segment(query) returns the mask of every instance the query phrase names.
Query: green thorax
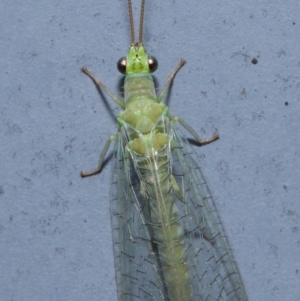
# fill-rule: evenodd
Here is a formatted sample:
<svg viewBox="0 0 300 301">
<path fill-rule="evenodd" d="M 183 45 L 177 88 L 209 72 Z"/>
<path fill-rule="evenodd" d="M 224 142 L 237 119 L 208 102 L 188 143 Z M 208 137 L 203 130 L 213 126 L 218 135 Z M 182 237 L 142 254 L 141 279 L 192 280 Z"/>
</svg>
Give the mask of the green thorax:
<svg viewBox="0 0 300 301">
<path fill-rule="evenodd" d="M 154 84 L 153 79 L 150 73 L 148 61 L 148 56 L 142 44 L 136 44 L 130 46 L 128 54 L 126 60 L 126 77 L 124 83 L 124 99 L 126 108 L 132 105 L 132 103 L 136 101 L 141 99 L 148 98 L 156 103 L 156 96 Z"/>
<path fill-rule="evenodd" d="M 126 75 L 124 83 L 124 94 L 125 110 L 119 114 L 118 122 L 121 126 L 124 122 L 146 135 L 152 128 L 160 116 L 165 113 L 166 105 L 157 102 L 155 89 L 153 79 L 150 73 L 148 62 L 148 57 L 142 44 L 138 45 L 131 45 L 127 56 Z"/>
</svg>

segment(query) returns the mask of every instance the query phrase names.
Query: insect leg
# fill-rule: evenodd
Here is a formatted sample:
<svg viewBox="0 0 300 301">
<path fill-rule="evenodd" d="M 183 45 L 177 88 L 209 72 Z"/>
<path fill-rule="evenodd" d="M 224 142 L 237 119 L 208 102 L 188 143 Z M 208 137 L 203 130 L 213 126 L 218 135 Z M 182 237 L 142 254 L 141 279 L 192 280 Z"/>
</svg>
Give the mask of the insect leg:
<svg viewBox="0 0 300 301">
<path fill-rule="evenodd" d="M 207 139 L 201 139 L 192 127 L 190 126 L 182 119 L 180 117 L 174 116 L 173 118 L 172 116 L 172 121 L 177 122 L 178 122 L 193 136 L 198 143 L 202 145 L 207 144 L 208 144 L 215 141 L 215 140 L 219 139 L 219 135 L 216 133 L 211 137 Z"/>
<path fill-rule="evenodd" d="M 114 141 L 117 139 L 117 135 L 111 135 L 106 142 L 104 147 L 100 155 L 99 162 L 97 168 L 94 169 L 90 171 L 81 171 L 81 177 L 86 177 L 94 175 L 100 172 L 101 171 L 105 156 L 112 141 Z"/>
<path fill-rule="evenodd" d="M 166 93 L 169 87 L 177 72 L 185 65 L 186 61 L 182 59 L 181 60 L 180 62 L 173 71 L 168 78 L 168 79 L 163 89 L 159 95 L 157 97 L 157 102 L 160 102 L 162 100 Z"/>
<path fill-rule="evenodd" d="M 125 108 L 125 104 L 122 100 L 118 98 L 110 92 L 108 88 L 96 77 L 94 76 L 92 72 L 89 71 L 86 67 L 82 67 L 81 70 L 84 73 L 90 77 L 99 88 L 100 88 L 116 102 L 120 107 L 124 109 Z"/>
</svg>

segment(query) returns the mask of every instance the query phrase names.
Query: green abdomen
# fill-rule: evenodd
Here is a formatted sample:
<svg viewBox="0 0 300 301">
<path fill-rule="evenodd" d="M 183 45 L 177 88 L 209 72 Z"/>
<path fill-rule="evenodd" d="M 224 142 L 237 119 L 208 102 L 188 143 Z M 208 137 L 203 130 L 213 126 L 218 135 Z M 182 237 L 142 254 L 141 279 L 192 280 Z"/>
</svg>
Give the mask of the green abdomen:
<svg viewBox="0 0 300 301">
<path fill-rule="evenodd" d="M 171 138 L 164 122 L 169 119 L 166 117 L 160 119 L 156 125 L 148 135 L 141 135 L 128 143 L 127 149 L 131 156 L 140 184 L 140 191 L 142 198 L 141 206 L 150 236 L 151 240 L 152 251 L 155 255 L 157 268 L 163 284 L 163 290 L 168 297 L 170 301 L 191 301 L 191 287 L 188 261 L 184 239 L 184 232 L 179 219 L 178 209 L 175 202 L 176 197 L 173 189 L 174 179 L 172 175 L 171 156 Z"/>
</svg>

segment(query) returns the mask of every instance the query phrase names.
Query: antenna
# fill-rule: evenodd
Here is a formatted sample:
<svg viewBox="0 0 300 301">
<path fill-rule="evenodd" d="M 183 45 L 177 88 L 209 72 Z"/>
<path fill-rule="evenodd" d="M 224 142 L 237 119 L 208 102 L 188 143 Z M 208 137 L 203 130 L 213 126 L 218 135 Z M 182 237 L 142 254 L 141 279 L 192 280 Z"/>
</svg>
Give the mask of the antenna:
<svg viewBox="0 0 300 301">
<path fill-rule="evenodd" d="M 134 45 L 135 41 L 134 40 L 134 23 L 132 9 L 132 4 L 131 0 L 128 0 L 128 8 L 129 14 L 130 24 L 131 40 L 131 45 Z"/>
<path fill-rule="evenodd" d="M 143 44 L 143 30 L 144 16 L 145 4 L 145 0 L 142 0 L 141 7 L 140 18 L 139 35 L 139 45 Z"/>
<path fill-rule="evenodd" d="M 128 0 L 128 7 L 130 24 L 131 40 L 131 45 L 134 45 L 135 43 L 134 22 L 133 18 L 132 5 L 132 1 L 130 0 Z M 143 32 L 144 16 L 145 4 L 145 0 L 142 0 L 141 3 L 140 21 L 139 28 L 139 40 L 138 44 L 140 45 L 143 44 Z"/>
</svg>

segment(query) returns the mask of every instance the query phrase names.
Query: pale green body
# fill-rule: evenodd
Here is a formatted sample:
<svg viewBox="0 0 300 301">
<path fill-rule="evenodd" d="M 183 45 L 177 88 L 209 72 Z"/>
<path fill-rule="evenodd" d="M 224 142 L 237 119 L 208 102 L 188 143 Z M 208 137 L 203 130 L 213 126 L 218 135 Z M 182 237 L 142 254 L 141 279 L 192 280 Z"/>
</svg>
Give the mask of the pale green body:
<svg viewBox="0 0 300 301">
<path fill-rule="evenodd" d="M 134 44 L 134 33 L 131 1 L 128 0 L 132 42 L 126 58 L 121 58 L 118 64 L 118 70 L 126 75 L 124 86 L 124 100 L 117 98 L 85 66 L 81 69 L 123 109 L 118 118 L 118 133 L 108 139 L 100 156 L 97 168 L 91 171 L 81 173 L 82 177 L 94 175 L 101 171 L 106 154 L 112 141 L 117 141 L 116 155 L 111 202 L 113 243 L 118 294 L 118 301 L 248 301 L 246 293 L 225 232 L 215 206 L 210 189 L 199 165 L 193 161 L 185 144 L 186 140 L 174 126 L 174 122 L 179 122 L 194 138 L 199 145 L 207 144 L 218 139 L 217 133 L 207 140 L 201 140 L 195 131 L 180 118 L 169 115 L 168 107 L 161 102 L 178 70 L 186 63 L 182 60 L 169 77 L 161 93 L 157 96 L 150 71 L 155 71 L 155 59 L 147 55 L 142 43 L 142 23 L 141 21 L 139 43 Z M 141 18 L 143 22 L 145 0 L 142 0 Z"/>
<path fill-rule="evenodd" d="M 119 114 L 118 122 L 121 127 L 125 127 L 131 141 L 127 144 L 126 149 L 130 156 L 140 181 L 140 186 L 141 194 L 145 199 L 151 213 L 151 217 L 146 218 L 148 225 L 151 224 L 149 232 L 154 237 L 150 238 L 157 243 L 161 267 L 157 266 L 157 270 L 161 268 L 164 280 L 164 284 L 167 288 L 168 296 L 171 301 L 191 301 L 191 289 L 189 268 L 184 240 L 183 230 L 180 222 L 177 221 L 179 212 L 174 200 L 174 190 L 175 180 L 172 175 L 171 166 L 171 151 L 172 138 L 169 134 L 170 130 L 170 121 L 167 107 L 163 104 L 158 102 L 156 98 L 154 84 L 151 75 L 147 74 L 133 75 L 126 75 L 125 84 L 125 99 L 126 107 L 124 111 Z"/>
</svg>

